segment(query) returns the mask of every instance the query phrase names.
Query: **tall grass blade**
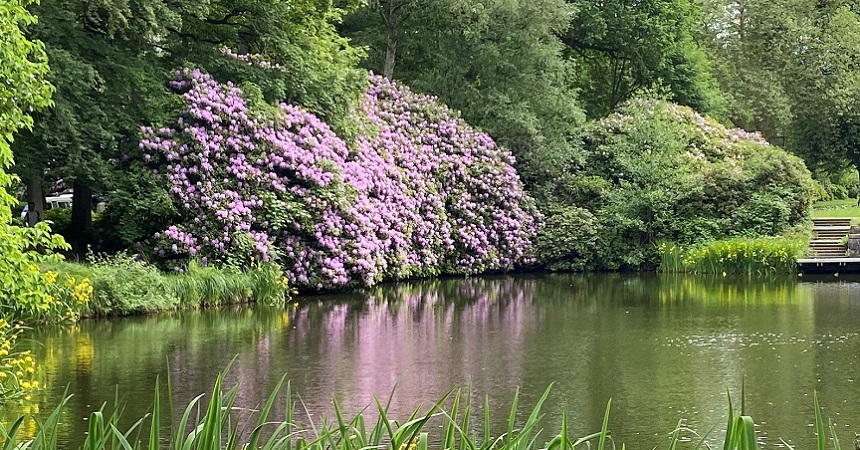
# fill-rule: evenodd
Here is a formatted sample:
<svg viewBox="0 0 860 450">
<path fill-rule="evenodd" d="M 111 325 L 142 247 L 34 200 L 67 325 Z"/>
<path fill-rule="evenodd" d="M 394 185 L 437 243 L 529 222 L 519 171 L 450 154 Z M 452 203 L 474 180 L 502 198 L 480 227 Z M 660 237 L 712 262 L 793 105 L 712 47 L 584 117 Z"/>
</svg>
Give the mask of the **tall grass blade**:
<svg viewBox="0 0 860 450">
<path fill-rule="evenodd" d="M 840 445 L 837 433 L 835 424 L 831 422 L 829 425 L 830 429 L 830 433 L 833 440 L 834 446 L 834 450 L 841 450 L 841 445 Z"/>
<path fill-rule="evenodd" d="M 512 437 L 514 433 L 514 427 L 518 406 L 519 392 L 519 387 L 517 387 L 508 419 L 507 426 L 507 431 L 505 435 L 505 445 L 506 449 L 510 449 L 511 445 Z"/>
<path fill-rule="evenodd" d="M 260 413 L 257 424 L 250 437 L 247 447 L 251 449 L 256 449 L 262 430 L 268 419 L 268 417 L 273 407 L 277 397 L 280 392 L 287 375 L 285 374 L 276 385 L 273 390 Z"/>
<path fill-rule="evenodd" d="M 605 446 L 605 442 L 608 435 L 608 423 L 610 412 L 611 402 L 611 398 L 607 403 L 599 437 L 597 450 L 604 450 Z"/>
<path fill-rule="evenodd" d="M 0 426 L 0 435 L 4 440 L 4 444 L 1 450 L 11 450 L 16 447 L 17 438 L 17 434 L 19 429 L 25 418 L 25 416 L 20 416 L 8 431 L 8 433 L 6 429 L 1 423 Z"/>
<path fill-rule="evenodd" d="M 669 450 L 677 450 L 677 444 L 679 439 L 683 421 L 680 419 L 677 425 L 671 436 L 670 441 Z"/>
<path fill-rule="evenodd" d="M 734 427 L 735 424 L 734 419 L 734 412 L 730 393 L 729 393 L 727 389 L 728 409 L 728 419 L 726 429 L 726 435 L 723 448 L 725 450 L 731 450 L 731 441 L 735 434 Z"/>
<path fill-rule="evenodd" d="M 813 396 L 814 409 L 815 421 L 815 427 L 817 438 L 817 446 L 818 450 L 826 450 L 826 442 L 825 431 L 819 403 L 817 393 L 817 391 L 814 391 Z"/>
<path fill-rule="evenodd" d="M 155 386 L 152 411 L 152 415 L 150 423 L 150 433 L 148 449 L 151 450 L 160 450 L 160 398 L 159 379 L 157 376 Z"/>
</svg>

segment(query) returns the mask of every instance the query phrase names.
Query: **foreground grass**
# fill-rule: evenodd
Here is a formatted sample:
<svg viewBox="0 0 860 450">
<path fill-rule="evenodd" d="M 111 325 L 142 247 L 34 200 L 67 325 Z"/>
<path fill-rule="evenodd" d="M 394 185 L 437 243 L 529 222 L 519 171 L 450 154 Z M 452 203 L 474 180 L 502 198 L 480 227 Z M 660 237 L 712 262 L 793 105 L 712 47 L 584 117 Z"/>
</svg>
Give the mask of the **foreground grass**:
<svg viewBox="0 0 860 450">
<path fill-rule="evenodd" d="M 162 436 L 161 396 L 157 382 L 153 397 L 151 413 L 138 419 L 129 429 L 121 430 L 122 409 L 118 406 L 107 412 L 104 407 L 90 415 L 85 440 L 80 448 L 88 450 L 156 450 L 164 448 L 175 450 L 228 450 L 251 449 L 276 450 L 428 450 L 431 441 L 445 450 L 569 450 L 580 448 L 603 450 L 618 447 L 608 428 L 611 402 L 607 404 L 600 430 L 579 437 L 570 433 L 566 411 L 555 434 L 546 435 L 537 427 L 543 415 L 541 409 L 550 392 L 548 388 L 528 414 L 524 423 L 518 423 L 518 395 L 514 398 L 504 432 L 496 438 L 491 432 L 489 406 L 485 399 L 482 423 L 470 423 L 473 413 L 472 396 L 457 390 L 450 392 L 424 413 L 418 409 L 403 421 L 393 420 L 388 413 L 391 397 L 386 404 L 376 401 L 375 422 L 369 427 L 371 413 L 362 412 L 350 419 L 346 419 L 338 404 L 334 402 L 334 417 L 315 424 L 309 414 L 307 427 L 299 425 L 297 410 L 290 384 L 282 378 L 264 404 L 252 410 L 236 407 L 239 386 L 223 389 L 224 373 L 216 381 L 207 406 L 203 402 L 204 393 L 192 400 L 177 424 L 170 422 L 170 436 Z M 23 415 L 11 424 L 0 424 L 0 437 L 3 441 L 3 449 L 58 450 L 60 433 L 60 416 L 69 396 L 42 422 L 37 421 L 35 436 L 22 436 L 21 426 L 27 418 Z M 743 400 L 740 413 L 735 413 L 729 397 L 729 408 L 722 448 L 726 450 L 750 450 L 759 448 L 753 418 L 746 414 Z M 673 450 L 680 448 L 682 435 L 695 437 L 691 444 L 696 449 L 711 448 L 708 442 L 717 426 L 701 436 L 683 426 L 680 420 L 676 429 L 670 431 L 667 448 Z M 816 394 L 814 403 L 818 450 L 827 450 L 827 436 Z M 279 397 L 284 397 L 285 413 L 281 418 L 270 417 Z M 834 450 L 841 450 L 835 426 L 827 421 Z M 441 427 L 427 425 L 436 420 L 441 420 Z"/>
</svg>

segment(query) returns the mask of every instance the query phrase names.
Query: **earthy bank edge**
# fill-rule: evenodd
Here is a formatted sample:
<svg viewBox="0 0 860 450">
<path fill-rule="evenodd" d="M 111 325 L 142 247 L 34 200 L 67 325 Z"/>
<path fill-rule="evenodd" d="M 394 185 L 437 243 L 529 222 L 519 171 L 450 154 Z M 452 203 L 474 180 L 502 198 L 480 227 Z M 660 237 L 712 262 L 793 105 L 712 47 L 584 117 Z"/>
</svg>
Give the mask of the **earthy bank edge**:
<svg viewBox="0 0 860 450">
<path fill-rule="evenodd" d="M 176 450 L 254 449 L 273 450 L 353 450 L 370 449 L 427 450 L 431 439 L 428 424 L 433 419 L 442 420 L 441 434 L 433 433 L 432 439 L 447 450 L 559 450 L 595 447 L 599 450 L 618 447 L 608 428 L 611 400 L 607 404 L 600 431 L 579 437 L 570 435 L 567 412 L 563 412 L 559 431 L 548 441 L 538 441 L 543 430 L 537 428 L 543 416 L 541 409 L 552 387 L 546 389 L 523 423 L 517 423 L 519 392 L 514 397 L 504 432 L 496 437 L 491 429 L 488 400 L 484 400 L 483 423 L 472 424 L 473 398 L 470 392 L 452 389 L 423 414 L 418 407 L 406 420 L 395 420 L 389 415 L 390 396 L 385 405 L 376 399 L 377 418 L 370 429 L 370 413 L 362 412 L 347 420 L 338 403 L 334 402 L 334 416 L 315 424 L 308 414 L 307 424 L 297 409 L 290 382 L 282 378 L 263 405 L 250 410 L 236 405 L 240 385 L 225 388 L 223 371 L 217 378 L 207 406 L 204 402 L 205 394 L 199 395 L 188 404 L 179 422 L 175 424 L 168 415 L 170 436 L 162 436 L 161 395 L 157 380 L 150 412 L 124 431 L 119 430 L 123 412 L 118 400 L 110 411 L 103 407 L 89 416 L 86 438 L 80 448 L 89 450 L 108 449 L 142 449 L 157 450 L 165 447 Z M 0 437 L 4 440 L 3 449 L 55 450 L 61 447 L 60 416 L 70 396 L 65 397 L 43 422 L 32 416 L 37 423 L 35 436 L 22 436 L 21 426 L 28 418 L 22 415 L 12 424 L 0 424 Z M 741 410 L 737 413 L 728 397 L 728 418 L 722 448 L 726 450 L 758 449 L 754 420 L 746 412 L 742 394 Z M 677 427 L 668 434 L 668 442 L 661 443 L 671 450 L 679 448 L 682 435 L 691 436 L 691 448 L 713 448 L 707 443 L 717 426 L 701 435 L 683 426 L 680 420 Z M 813 397 L 818 450 L 828 449 L 825 426 L 829 429 L 833 449 L 842 450 L 835 427 L 829 420 L 825 425 L 816 393 Z M 285 404 L 284 418 L 270 417 L 278 398 Z"/>
</svg>

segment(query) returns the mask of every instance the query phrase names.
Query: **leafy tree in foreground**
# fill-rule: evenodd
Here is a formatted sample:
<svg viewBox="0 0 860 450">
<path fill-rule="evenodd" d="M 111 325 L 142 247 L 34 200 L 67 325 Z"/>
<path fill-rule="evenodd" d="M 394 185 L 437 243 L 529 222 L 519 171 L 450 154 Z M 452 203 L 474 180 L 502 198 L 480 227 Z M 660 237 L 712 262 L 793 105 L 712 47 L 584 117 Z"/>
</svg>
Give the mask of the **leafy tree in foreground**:
<svg viewBox="0 0 860 450">
<path fill-rule="evenodd" d="M 54 284 L 56 277 L 41 271 L 38 264 L 58 257 L 51 252 L 66 247 L 62 238 L 51 234 L 47 224 L 39 223 L 36 227 L 24 228 L 12 225 L 11 206 L 18 202 L 6 191 L 15 178 L 6 172 L 13 164 L 11 145 L 15 133 L 32 125 L 31 112 L 49 106 L 52 87 L 46 80 L 48 68 L 42 43 L 28 40 L 22 33 L 22 28 L 33 24 L 36 20 L 20 2 L 5 2 L 0 5 L 0 255 L 0 308 L 4 312 L 0 323 L 0 335 L 5 341 L 4 345 L 12 345 L 17 334 L 10 338 L 9 318 L 21 320 L 63 320 L 68 318 L 62 301 L 64 290 Z M 9 347 L 4 347 L 6 354 L 0 356 L 0 363 L 7 366 Z M 9 394 L 5 383 L 0 389 L 0 402 Z M 43 252 L 34 251 L 39 246 Z"/>
</svg>

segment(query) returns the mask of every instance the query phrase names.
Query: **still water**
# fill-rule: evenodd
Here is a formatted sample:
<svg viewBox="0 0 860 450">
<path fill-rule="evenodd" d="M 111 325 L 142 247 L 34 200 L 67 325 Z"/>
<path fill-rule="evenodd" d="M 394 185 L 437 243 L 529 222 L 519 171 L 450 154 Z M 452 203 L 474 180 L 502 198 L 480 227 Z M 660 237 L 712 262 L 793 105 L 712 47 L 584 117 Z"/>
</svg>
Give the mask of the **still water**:
<svg viewBox="0 0 860 450">
<path fill-rule="evenodd" d="M 6 406 L 3 421 L 22 412 L 46 414 L 67 389 L 73 395 L 63 416 L 64 446 L 75 446 L 83 438 L 89 412 L 113 400 L 116 388 L 125 399 L 127 417 L 141 417 L 149 408 L 156 377 L 171 379 L 177 417 L 191 398 L 210 390 L 217 373 L 236 358 L 227 382 L 241 384 L 239 406 L 253 407 L 263 402 L 274 385 L 285 372 L 310 413 L 317 419 L 331 411 L 334 397 L 346 411 L 353 413 L 394 391 L 393 415 L 404 417 L 419 404 L 428 406 L 454 386 L 469 386 L 479 400 L 487 396 L 499 427 L 519 386 L 522 406 L 533 405 L 550 383 L 554 385 L 544 410 L 548 429 L 559 423 L 562 409 L 568 410 L 573 435 L 584 435 L 598 430 L 607 401 L 613 399 L 609 425 L 616 442 L 637 450 L 662 446 L 680 418 L 698 432 L 724 428 L 727 389 L 738 403 L 743 380 L 746 384 L 748 411 L 759 425 L 759 440 L 769 447 L 781 447 L 780 437 L 802 449 L 814 447 L 812 392 L 817 389 L 825 412 L 849 444 L 860 424 L 860 283 L 844 279 L 748 281 L 722 278 L 558 274 L 510 276 L 390 284 L 357 294 L 297 298 L 299 305 L 285 308 L 240 308 L 116 320 L 86 321 L 72 328 L 41 330 L 30 335 L 45 387 L 29 404 Z"/>
</svg>

